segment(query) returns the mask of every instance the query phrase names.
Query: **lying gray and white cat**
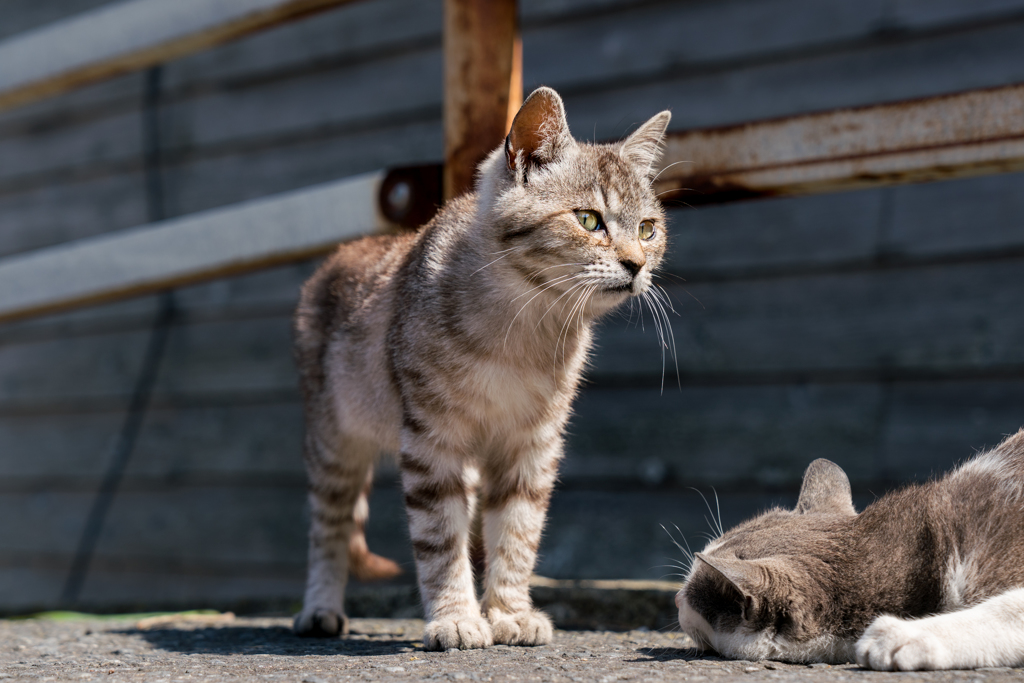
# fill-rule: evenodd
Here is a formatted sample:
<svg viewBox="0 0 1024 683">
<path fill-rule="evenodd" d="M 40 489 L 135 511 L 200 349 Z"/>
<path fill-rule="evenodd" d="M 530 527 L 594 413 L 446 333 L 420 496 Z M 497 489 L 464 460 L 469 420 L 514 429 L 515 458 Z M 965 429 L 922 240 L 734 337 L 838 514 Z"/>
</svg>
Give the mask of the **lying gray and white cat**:
<svg viewBox="0 0 1024 683">
<path fill-rule="evenodd" d="M 700 644 L 736 658 L 838 663 L 855 659 L 863 667 L 884 670 L 957 669 L 1024 665 L 1024 429 L 989 452 L 976 457 L 943 478 L 890 493 L 857 514 L 852 503 L 849 481 L 840 467 L 824 459 L 815 460 L 806 471 L 795 510 L 773 509 L 730 530 L 697 553 L 685 584 L 676 597 L 681 628 Z"/>
</svg>

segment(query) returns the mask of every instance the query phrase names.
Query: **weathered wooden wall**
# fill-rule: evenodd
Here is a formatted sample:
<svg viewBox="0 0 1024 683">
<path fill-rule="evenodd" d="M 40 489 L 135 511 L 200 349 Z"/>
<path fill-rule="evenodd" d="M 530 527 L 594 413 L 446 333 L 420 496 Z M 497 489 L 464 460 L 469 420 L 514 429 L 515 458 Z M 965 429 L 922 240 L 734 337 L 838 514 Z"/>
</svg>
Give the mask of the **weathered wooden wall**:
<svg viewBox="0 0 1024 683">
<path fill-rule="evenodd" d="M 717 489 L 726 523 L 774 501 L 791 501 L 807 461 L 824 455 L 846 467 L 863 500 L 896 482 L 926 477 L 1024 425 L 1024 177 L 1008 176 L 671 212 L 672 250 L 663 283 L 675 298 L 679 381 L 671 357 L 665 370 L 648 314 L 642 327 L 616 315 L 604 326 L 590 384 L 580 399 L 539 572 L 555 577 L 661 577 L 675 552 L 659 524 L 678 524 L 694 542 L 704 525 L 704 502 L 688 486 Z M 442 158 L 440 1 L 371 0 L 173 63 L 0 115 L 0 256 L 391 166 Z M 87 607 L 226 604 L 300 598 L 305 559 L 301 416 L 290 350 L 289 316 L 309 263 L 175 291 L 167 343 L 139 433 L 78 598 Z M 561 90 L 577 137 L 615 138 L 663 107 L 673 109 L 673 130 L 1024 81 L 1024 1 L 842 0 L 521 0 L 526 90 L 543 83 Z M 57 605 L 97 491 L 113 460 L 160 309 L 158 296 L 0 327 L 0 612 Z M 371 535 L 378 549 L 408 561 L 400 499 L 386 474 L 374 499 Z M 9 0 L 0 6 L 0 38 L 104 3 L 96 0 L 50 3 Z"/>
</svg>

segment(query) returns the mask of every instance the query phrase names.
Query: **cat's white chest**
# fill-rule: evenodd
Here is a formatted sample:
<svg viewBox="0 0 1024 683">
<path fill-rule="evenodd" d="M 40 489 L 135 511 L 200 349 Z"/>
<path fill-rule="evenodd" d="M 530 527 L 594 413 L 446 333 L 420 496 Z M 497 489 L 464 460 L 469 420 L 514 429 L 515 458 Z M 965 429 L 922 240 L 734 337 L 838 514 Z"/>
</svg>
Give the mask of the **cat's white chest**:
<svg viewBox="0 0 1024 683">
<path fill-rule="evenodd" d="M 472 374 L 472 385 L 468 392 L 473 398 L 469 409 L 480 422 L 490 423 L 511 424 L 537 421 L 541 415 L 546 414 L 552 402 L 558 400 L 562 391 L 555 373 L 543 373 L 531 368 L 524 368 L 498 362 L 486 362 L 480 364 Z"/>
</svg>

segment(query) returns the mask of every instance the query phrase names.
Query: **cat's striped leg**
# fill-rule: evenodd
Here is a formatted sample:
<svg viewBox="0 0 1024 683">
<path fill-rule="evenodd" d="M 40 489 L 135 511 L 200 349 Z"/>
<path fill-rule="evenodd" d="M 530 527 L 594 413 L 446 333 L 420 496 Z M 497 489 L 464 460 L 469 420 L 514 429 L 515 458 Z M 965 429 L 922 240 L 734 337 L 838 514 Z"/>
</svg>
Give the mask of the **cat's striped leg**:
<svg viewBox="0 0 1024 683">
<path fill-rule="evenodd" d="M 557 437 L 540 446 L 503 461 L 490 463 L 484 472 L 484 487 L 481 503 L 487 563 L 483 609 L 491 624 L 495 642 L 513 645 L 538 645 L 550 642 L 553 636 L 553 628 L 548 615 L 533 608 L 529 592 L 529 580 L 533 572 L 542 531 L 561 453 L 561 439 Z"/>
<path fill-rule="evenodd" d="M 466 466 L 464 458 L 449 452 L 420 433 L 404 437 L 399 461 L 419 586 L 427 621 L 424 637 L 425 648 L 433 650 L 482 648 L 492 644 L 491 628 L 481 614 L 468 553 L 468 542 L 475 499 L 476 471 Z"/>
<path fill-rule="evenodd" d="M 350 542 L 357 525 L 355 516 L 357 503 L 363 494 L 363 488 L 377 451 L 375 445 L 335 434 L 329 423 L 307 427 L 305 456 L 309 482 L 310 525 L 307 581 L 302 611 L 295 617 L 294 628 L 297 635 L 327 637 L 347 633 L 348 625 L 344 610 L 344 593 L 348 572 Z"/>
</svg>

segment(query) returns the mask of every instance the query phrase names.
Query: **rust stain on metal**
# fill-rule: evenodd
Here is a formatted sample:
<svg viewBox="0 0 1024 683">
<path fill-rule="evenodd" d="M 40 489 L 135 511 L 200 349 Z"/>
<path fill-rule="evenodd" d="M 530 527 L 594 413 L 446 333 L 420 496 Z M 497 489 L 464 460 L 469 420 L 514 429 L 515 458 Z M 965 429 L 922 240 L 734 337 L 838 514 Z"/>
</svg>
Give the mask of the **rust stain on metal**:
<svg viewBox="0 0 1024 683">
<path fill-rule="evenodd" d="M 1024 86 L 1016 85 L 879 105 L 854 108 L 671 134 L 668 138 L 657 190 L 692 204 L 761 196 L 825 192 L 1019 170 L 1024 169 Z"/>
<path fill-rule="evenodd" d="M 517 97 L 521 98 L 521 70 L 516 63 L 518 32 L 515 0 L 446 0 L 444 45 L 445 61 L 445 98 L 444 117 L 445 151 L 444 197 L 451 198 L 471 188 L 476 166 L 505 136 L 509 109 L 518 107 Z"/>
</svg>

